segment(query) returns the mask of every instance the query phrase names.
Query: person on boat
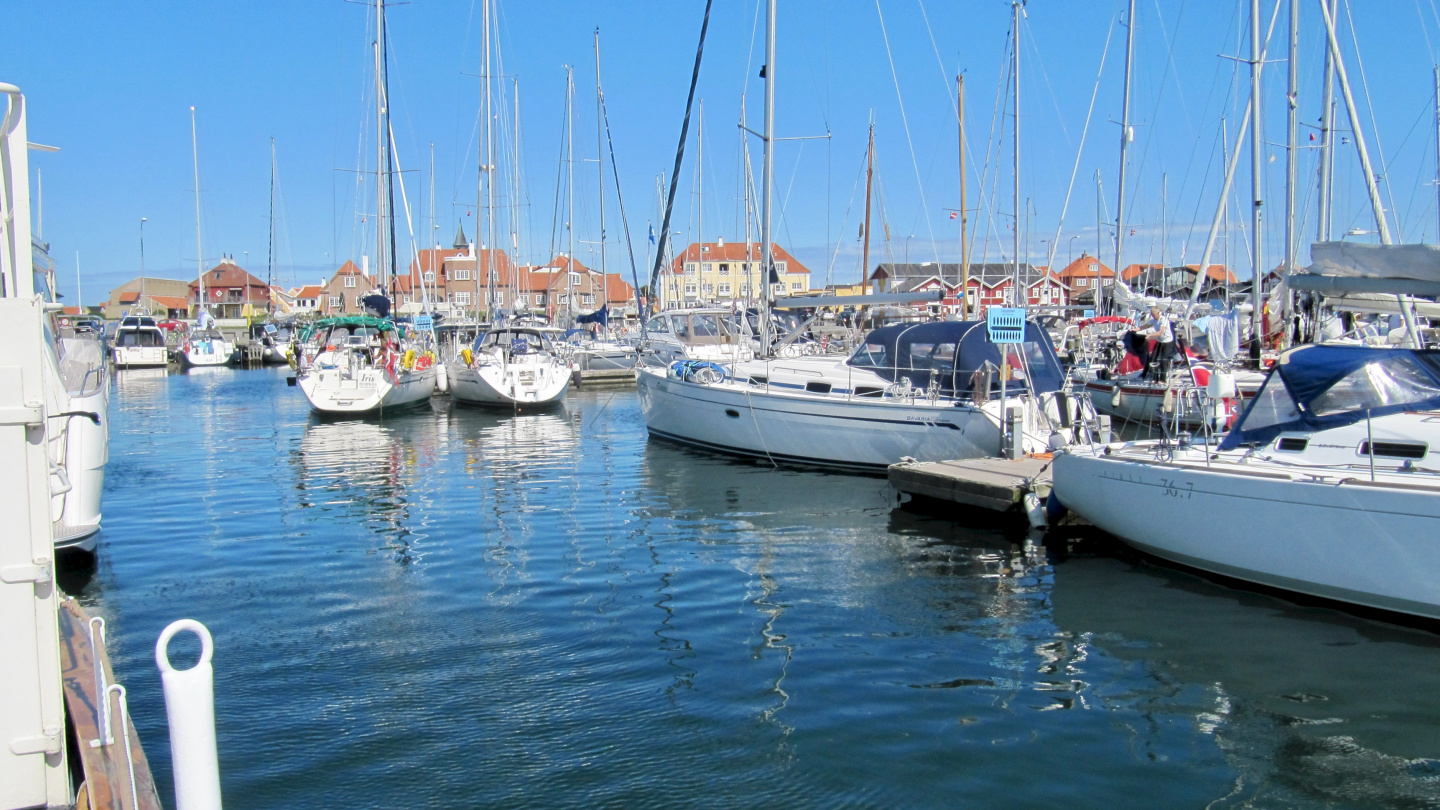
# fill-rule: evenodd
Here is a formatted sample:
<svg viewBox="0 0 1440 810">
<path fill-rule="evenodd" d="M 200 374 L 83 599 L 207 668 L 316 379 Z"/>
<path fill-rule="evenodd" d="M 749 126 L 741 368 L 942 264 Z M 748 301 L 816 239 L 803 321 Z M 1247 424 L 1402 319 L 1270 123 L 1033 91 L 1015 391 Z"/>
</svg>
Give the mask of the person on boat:
<svg viewBox="0 0 1440 810">
<path fill-rule="evenodd" d="M 1173 328 L 1169 318 L 1165 316 L 1157 305 L 1151 305 L 1150 310 L 1150 318 L 1141 325 L 1141 332 L 1147 339 L 1155 341 L 1154 349 L 1150 351 L 1146 364 L 1147 374 L 1157 362 L 1159 367 L 1155 372 L 1157 380 L 1165 380 L 1168 376 L 1175 353 L 1175 337 Z"/>
</svg>

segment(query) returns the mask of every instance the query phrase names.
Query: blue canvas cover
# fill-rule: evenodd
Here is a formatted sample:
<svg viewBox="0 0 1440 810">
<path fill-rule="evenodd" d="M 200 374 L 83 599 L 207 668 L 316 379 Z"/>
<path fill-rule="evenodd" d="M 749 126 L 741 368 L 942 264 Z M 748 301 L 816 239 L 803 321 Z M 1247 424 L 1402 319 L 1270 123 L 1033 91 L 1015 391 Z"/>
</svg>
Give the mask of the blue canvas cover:
<svg viewBox="0 0 1440 810">
<path fill-rule="evenodd" d="M 956 392 L 973 390 L 973 376 L 988 363 L 997 370 L 1001 364 L 1001 347 L 990 341 L 984 321 L 959 322 L 945 321 L 916 324 L 898 324 L 873 330 L 848 361 L 850 365 L 871 369 L 892 383 L 907 378 L 915 387 L 926 388 L 934 378 L 944 394 L 953 396 Z M 1054 392 L 1065 387 L 1064 375 L 1047 333 L 1035 322 L 1026 322 L 1025 342 L 1008 348 L 1013 367 L 1017 353 L 1028 376 L 1028 384 L 1013 379 L 1008 385 L 1016 393 L 1026 387 L 1036 393 Z M 994 374 L 993 383 L 998 391 L 999 375 Z"/>
<path fill-rule="evenodd" d="M 592 313 L 575 317 L 575 323 L 584 324 L 599 324 L 603 327 L 608 327 L 608 303 Z"/>
<path fill-rule="evenodd" d="M 1224 451 L 1243 445 L 1267 443 L 1283 432 L 1324 430 L 1390 414 L 1440 408 L 1440 351 L 1320 345 L 1296 348 L 1282 356 L 1244 412 L 1236 428 L 1227 435 L 1219 447 Z"/>
</svg>

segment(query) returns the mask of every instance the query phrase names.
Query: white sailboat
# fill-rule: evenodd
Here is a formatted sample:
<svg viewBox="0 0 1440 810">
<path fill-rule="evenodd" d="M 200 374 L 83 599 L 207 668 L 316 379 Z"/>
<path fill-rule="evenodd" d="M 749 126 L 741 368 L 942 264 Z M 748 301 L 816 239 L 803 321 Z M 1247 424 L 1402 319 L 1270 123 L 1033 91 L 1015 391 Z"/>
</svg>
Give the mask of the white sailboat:
<svg viewBox="0 0 1440 810">
<path fill-rule="evenodd" d="M 761 202 L 761 273 L 766 279 L 759 359 L 677 360 L 662 366 L 639 365 L 635 377 L 648 432 L 656 438 L 773 463 L 787 463 L 874 472 L 904 460 L 938 460 L 1042 452 L 1073 441 L 1091 416 L 1085 406 L 1066 395 L 1066 382 L 1048 336 L 1037 324 L 1027 323 L 1017 352 L 991 342 L 985 323 L 953 322 L 896 325 L 873 330 L 851 357 L 771 357 L 772 249 L 775 0 L 767 3 L 764 141 Z M 748 350 L 724 331 L 708 337 L 711 349 L 722 352 Z M 687 312 L 682 315 L 694 352 L 698 313 Z M 811 306 L 845 305 L 853 299 L 806 299 Z M 700 313 L 698 323 L 708 328 L 709 318 Z"/>
<path fill-rule="evenodd" d="M 235 346 L 217 329 L 213 318 L 208 310 L 201 238 L 200 191 L 198 168 L 198 143 L 195 118 L 195 109 L 192 105 L 190 109 L 192 122 L 192 150 L 195 186 L 197 261 L 199 289 L 199 300 L 194 327 L 177 349 L 176 356 L 182 368 L 219 366 L 229 364 L 235 353 Z"/>
<path fill-rule="evenodd" d="M 376 29 L 375 52 L 377 147 L 377 197 L 376 238 L 380 289 L 361 300 L 368 314 L 323 319 L 309 326 L 301 335 L 301 350 L 295 361 L 297 372 L 291 384 L 300 387 L 315 412 L 330 415 L 359 415 L 427 403 L 438 386 L 434 350 L 418 336 L 390 319 L 389 287 L 396 268 L 394 245 L 395 211 L 391 184 L 395 158 L 389 115 L 388 83 L 386 73 L 387 33 L 383 0 L 375 0 Z"/>
</svg>

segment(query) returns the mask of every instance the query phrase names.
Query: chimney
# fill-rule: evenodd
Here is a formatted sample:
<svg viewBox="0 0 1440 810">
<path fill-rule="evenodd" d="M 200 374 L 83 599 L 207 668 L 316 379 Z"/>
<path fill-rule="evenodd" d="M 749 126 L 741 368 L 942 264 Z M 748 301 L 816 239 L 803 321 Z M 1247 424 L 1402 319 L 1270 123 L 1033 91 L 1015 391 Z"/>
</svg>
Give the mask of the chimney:
<svg viewBox="0 0 1440 810">
<path fill-rule="evenodd" d="M 362 255 L 361 271 L 364 276 L 369 277 L 369 256 L 368 255 Z"/>
<path fill-rule="evenodd" d="M 723 248 L 724 244 L 723 237 L 717 237 L 716 246 L 718 248 Z"/>
<path fill-rule="evenodd" d="M 475 242 L 467 242 L 467 255 L 472 258 L 476 256 Z"/>
</svg>

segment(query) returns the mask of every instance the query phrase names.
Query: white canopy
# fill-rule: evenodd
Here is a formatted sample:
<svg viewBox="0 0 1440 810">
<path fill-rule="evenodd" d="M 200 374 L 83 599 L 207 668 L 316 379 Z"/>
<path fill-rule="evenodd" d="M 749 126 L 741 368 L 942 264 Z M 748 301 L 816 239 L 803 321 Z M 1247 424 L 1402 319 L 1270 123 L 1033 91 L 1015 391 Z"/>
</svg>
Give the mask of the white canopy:
<svg viewBox="0 0 1440 810">
<path fill-rule="evenodd" d="M 1333 294 L 1348 293 L 1405 293 L 1431 296 L 1440 294 L 1440 246 L 1423 244 L 1381 245 L 1346 242 L 1316 242 L 1311 247 L 1312 265 L 1304 272 L 1290 273 L 1286 278 L 1291 287 Z"/>
</svg>

